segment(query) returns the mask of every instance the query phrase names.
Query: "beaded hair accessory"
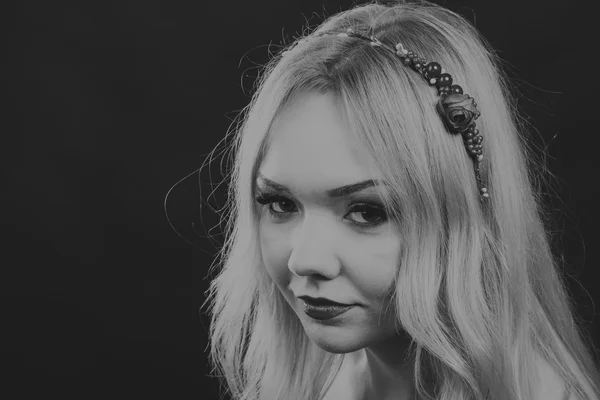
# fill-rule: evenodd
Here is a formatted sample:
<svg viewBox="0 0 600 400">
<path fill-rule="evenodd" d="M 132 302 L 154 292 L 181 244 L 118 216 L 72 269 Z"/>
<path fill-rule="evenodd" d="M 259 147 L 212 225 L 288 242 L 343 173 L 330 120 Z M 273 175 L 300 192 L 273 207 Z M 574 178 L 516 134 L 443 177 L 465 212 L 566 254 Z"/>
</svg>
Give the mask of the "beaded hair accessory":
<svg viewBox="0 0 600 400">
<path fill-rule="evenodd" d="M 393 52 L 401 58 L 404 64 L 422 75 L 431 86 L 436 86 L 440 96 L 436 108 L 449 132 L 456 135 L 462 135 L 463 142 L 474 163 L 475 174 L 479 191 L 482 199 L 489 198 L 489 193 L 482 181 L 480 170 L 480 166 L 483 159 L 483 138 L 476 126 L 475 120 L 480 116 L 475 99 L 464 93 L 462 87 L 453 83 L 452 77 L 436 62 L 428 62 L 413 51 L 407 51 L 400 42 L 393 48 L 383 43 L 373 36 L 369 37 L 349 29 L 344 33 L 338 33 L 337 36 L 358 38 L 367 41 L 374 47 L 381 47 Z M 325 32 L 316 35 L 316 37 L 328 35 L 333 33 Z M 298 45 L 307 41 L 299 40 Z"/>
</svg>

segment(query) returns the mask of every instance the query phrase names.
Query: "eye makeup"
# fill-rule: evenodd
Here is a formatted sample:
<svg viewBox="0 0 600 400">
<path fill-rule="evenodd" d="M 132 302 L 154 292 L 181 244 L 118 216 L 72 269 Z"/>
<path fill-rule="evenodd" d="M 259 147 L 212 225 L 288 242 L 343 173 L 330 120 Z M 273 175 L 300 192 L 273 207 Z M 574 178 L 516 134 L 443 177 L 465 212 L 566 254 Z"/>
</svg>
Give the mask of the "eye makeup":
<svg viewBox="0 0 600 400">
<path fill-rule="evenodd" d="M 371 229 L 381 225 L 388 221 L 388 217 L 383 206 L 377 203 L 369 201 L 352 201 L 346 209 L 344 217 L 352 225 L 362 229 Z M 268 190 L 264 191 L 260 191 L 254 200 L 264 208 L 266 207 L 269 216 L 276 221 L 284 221 L 292 217 L 293 214 L 297 213 L 297 208 L 293 200 L 286 195 Z M 354 215 L 354 218 L 348 217 Z"/>
</svg>

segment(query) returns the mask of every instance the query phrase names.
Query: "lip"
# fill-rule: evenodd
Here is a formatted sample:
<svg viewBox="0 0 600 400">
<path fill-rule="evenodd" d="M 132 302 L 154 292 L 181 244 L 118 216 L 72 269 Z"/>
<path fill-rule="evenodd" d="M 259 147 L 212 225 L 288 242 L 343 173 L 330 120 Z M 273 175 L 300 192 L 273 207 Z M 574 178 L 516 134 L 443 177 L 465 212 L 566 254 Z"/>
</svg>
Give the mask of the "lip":
<svg viewBox="0 0 600 400">
<path fill-rule="evenodd" d="M 309 296 L 303 295 L 304 296 L 299 296 L 298 298 L 304 301 L 309 303 L 314 306 L 328 306 L 333 305 L 343 307 L 347 306 L 351 306 L 353 304 L 348 304 L 336 302 L 332 300 L 325 298 L 317 297 L 319 298 L 314 298 Z"/>
<path fill-rule="evenodd" d="M 355 307 L 355 305 L 337 305 L 333 304 L 327 305 L 317 305 L 313 304 L 306 300 L 302 300 L 304 305 L 304 312 L 310 317 L 317 320 L 326 320 L 331 319 L 343 314 L 349 310 Z"/>
</svg>

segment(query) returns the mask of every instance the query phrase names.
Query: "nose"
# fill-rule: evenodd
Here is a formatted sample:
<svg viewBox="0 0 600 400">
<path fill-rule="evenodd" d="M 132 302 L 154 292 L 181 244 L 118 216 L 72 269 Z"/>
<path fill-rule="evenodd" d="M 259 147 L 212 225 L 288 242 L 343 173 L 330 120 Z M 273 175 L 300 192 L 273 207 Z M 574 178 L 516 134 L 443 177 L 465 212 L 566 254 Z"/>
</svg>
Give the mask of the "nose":
<svg viewBox="0 0 600 400">
<path fill-rule="evenodd" d="M 328 279 L 334 279 L 340 272 L 340 263 L 335 250 L 335 243 L 336 233 L 333 226 L 327 222 L 323 216 L 314 216 L 311 218 L 305 218 L 303 222 L 297 226 L 291 237 L 291 253 L 288 262 L 288 267 L 291 272 L 299 276 L 320 275 Z"/>
</svg>

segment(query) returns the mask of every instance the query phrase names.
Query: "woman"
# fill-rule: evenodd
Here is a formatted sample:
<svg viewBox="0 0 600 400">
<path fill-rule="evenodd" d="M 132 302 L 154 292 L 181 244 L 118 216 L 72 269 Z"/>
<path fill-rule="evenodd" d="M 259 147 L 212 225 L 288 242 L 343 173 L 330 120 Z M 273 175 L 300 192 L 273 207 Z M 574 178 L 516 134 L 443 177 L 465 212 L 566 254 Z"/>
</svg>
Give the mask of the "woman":
<svg viewBox="0 0 600 400">
<path fill-rule="evenodd" d="M 564 283 L 560 280 L 540 216 L 540 207 L 528 173 L 536 166 L 524 143 L 508 83 L 490 46 L 464 18 L 429 2 L 362 5 L 333 16 L 270 62 L 235 139 L 226 243 L 221 254 L 222 269 L 211 285 L 211 361 L 223 376 L 233 399 L 506 399 L 599 399 L 598 370 L 574 322 Z"/>
</svg>

